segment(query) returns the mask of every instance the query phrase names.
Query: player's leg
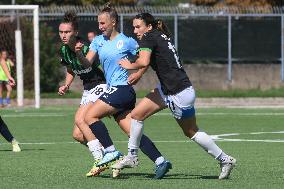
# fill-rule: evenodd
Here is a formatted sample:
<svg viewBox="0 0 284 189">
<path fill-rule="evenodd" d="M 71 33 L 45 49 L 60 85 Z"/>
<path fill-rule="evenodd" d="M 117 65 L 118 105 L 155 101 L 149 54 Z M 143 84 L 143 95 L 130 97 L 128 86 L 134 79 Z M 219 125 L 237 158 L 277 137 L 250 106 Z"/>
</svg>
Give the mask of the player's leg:
<svg viewBox="0 0 284 189">
<path fill-rule="evenodd" d="M 99 99 L 90 107 L 90 108 L 86 114 L 86 115 L 85 119 L 90 128 L 100 142 L 104 148 L 104 156 L 102 160 L 98 165 L 99 167 L 107 165 L 112 162 L 115 161 L 121 157 L 123 155 L 118 151 L 117 151 L 109 134 L 108 130 L 107 130 L 105 125 L 100 119 L 107 116 L 111 115 L 117 112 L 115 108 L 110 105 Z"/>
<path fill-rule="evenodd" d="M 98 139 L 97 139 L 88 125 L 85 121 L 85 117 L 86 113 L 92 105 L 92 103 L 89 103 L 85 105 L 81 104 L 77 111 L 75 115 L 75 126 L 73 132 L 73 137 L 83 144 L 85 144 L 88 148 L 94 159 L 94 163 L 92 167 L 88 172 L 86 175 L 87 177 L 96 176 L 98 175 L 108 167 L 101 168 L 97 167 L 97 165 L 101 160 L 103 156 L 103 150 L 101 144 Z"/>
<path fill-rule="evenodd" d="M 3 137 L 9 142 L 12 144 L 13 152 L 20 152 L 21 150 L 21 149 L 18 142 L 17 141 L 13 136 L 9 130 L 6 124 L 2 119 L 0 115 L 0 132 Z"/>
<path fill-rule="evenodd" d="M 0 81 L 0 108 L 4 106 L 3 95 L 3 82 L 5 81 Z"/>
<path fill-rule="evenodd" d="M 144 126 L 143 122 L 146 118 L 159 111 L 165 108 L 166 107 L 164 102 L 157 89 L 156 89 L 152 91 L 147 95 L 147 96 L 142 99 L 136 107 L 132 110 L 131 115 L 131 121 L 130 136 L 128 146 L 128 155 L 126 156 L 120 161 L 113 166 L 113 168 L 121 169 L 122 168 L 127 167 L 127 166 L 126 162 L 136 160 L 138 157 L 138 150 L 143 133 L 143 126 Z"/>
<path fill-rule="evenodd" d="M 96 137 L 92 129 L 91 130 L 86 120 L 86 115 L 88 111 L 92 111 L 91 108 L 94 104 L 93 104 L 100 96 L 104 92 L 106 88 L 106 84 L 100 84 L 95 87 L 89 90 L 84 90 L 80 104 L 80 106 L 77 111 L 75 115 L 75 125 L 79 128 L 79 132 L 75 126 L 74 131 L 79 135 L 78 138 L 79 136 L 81 141 L 82 139 L 81 133 L 83 134 L 84 140 L 87 140 L 83 143 L 86 143 L 91 151 L 97 149 L 102 146 L 101 145 L 99 141 Z M 101 129 L 106 130 L 108 130 L 106 128 L 102 126 L 103 128 Z"/>
<path fill-rule="evenodd" d="M 84 145 L 87 146 L 87 140 L 85 139 L 83 134 L 76 124 L 75 123 L 73 130 L 72 135 L 75 140 Z"/>
<path fill-rule="evenodd" d="M 202 147 L 209 154 L 219 161 L 221 165 L 221 173 L 219 177 L 220 179 L 227 178 L 236 162 L 236 160 L 223 152 L 216 144 L 208 134 L 203 131 L 199 130 L 199 129 L 196 123 L 195 111 L 194 106 L 195 97 L 195 93 L 194 88 L 190 87 L 176 95 L 172 96 L 168 96 L 169 107 L 171 110 L 178 123 L 182 129 L 185 135 L 190 138 Z"/>
<path fill-rule="evenodd" d="M 177 120 L 178 123 L 181 127 L 185 135 L 190 138 L 202 147 L 206 152 L 212 156 L 217 160 L 220 162 L 221 170 L 221 172 L 219 176 L 219 179 L 224 179 L 229 177 L 231 171 L 235 165 L 236 163 L 236 159 L 230 156 L 223 152 L 206 132 L 199 130 L 196 124 L 196 120 L 195 116 L 192 117 L 179 120 Z"/>
<path fill-rule="evenodd" d="M 166 160 L 165 159 L 155 145 L 151 140 L 150 138 L 143 134 L 141 138 L 140 146 L 139 146 L 142 152 L 147 156 L 155 163 L 156 167 L 156 174 L 154 178 L 159 179 L 161 179 L 169 170 L 172 166 L 170 162 Z M 130 124 L 131 118 L 130 111 L 128 111 L 116 117 L 116 120 L 122 130 L 129 136 L 130 132 Z M 128 163 L 128 167 L 134 167 L 138 165 L 138 159 L 137 157 L 136 161 L 129 161 Z M 114 177 L 118 176 L 118 174 L 114 174 Z"/>
<path fill-rule="evenodd" d="M 6 97 L 5 102 L 6 100 L 6 105 L 8 106 L 12 105 L 11 104 L 10 100 L 11 102 L 10 98 L 12 90 L 12 88 L 10 84 L 8 83 L 5 84 L 7 90 Z"/>
</svg>

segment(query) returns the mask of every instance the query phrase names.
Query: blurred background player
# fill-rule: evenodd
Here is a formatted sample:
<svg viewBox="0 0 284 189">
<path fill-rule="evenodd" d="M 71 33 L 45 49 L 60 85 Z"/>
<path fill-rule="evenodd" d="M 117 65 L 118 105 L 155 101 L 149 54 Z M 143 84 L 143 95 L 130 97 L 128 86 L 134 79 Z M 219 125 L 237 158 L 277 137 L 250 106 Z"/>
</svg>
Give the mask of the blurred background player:
<svg viewBox="0 0 284 189">
<path fill-rule="evenodd" d="M 237 160 L 226 154 L 223 150 L 219 148 L 208 134 L 198 128 L 196 121 L 194 104 L 195 100 L 195 91 L 186 73 L 183 68 L 177 52 L 170 39 L 170 34 L 167 28 L 161 20 L 156 21 L 152 15 L 148 13 L 142 13 L 137 15 L 136 15 L 133 21 L 134 32 L 139 40 L 138 59 L 133 63 L 126 59 L 121 60 L 119 63 L 124 69 L 136 69 L 145 67 L 150 65 L 156 73 L 158 78 L 159 78 L 160 84 L 145 97 L 140 102 L 131 113 L 131 129 L 128 147 L 128 155 L 114 165 L 113 168 L 120 169 L 126 167 L 135 167 L 138 163 L 138 148 L 143 131 L 144 124 L 144 120 L 155 113 L 160 111 L 168 107 L 171 111 L 174 118 L 183 131 L 186 136 L 198 144 L 212 156 L 220 162 L 221 170 L 219 177 L 219 179 L 227 179 Z"/>
<path fill-rule="evenodd" d="M 93 40 L 97 35 L 98 34 L 94 31 L 91 31 L 87 33 L 87 37 L 90 44 Z"/>
<path fill-rule="evenodd" d="M 1 134 L 6 140 L 12 144 L 12 148 L 13 152 L 20 152 L 21 150 L 21 149 L 18 142 L 17 141 L 13 136 L 9 130 L 6 124 L 3 120 L 1 116 L 0 117 L 0 132 Z M 1 68 L 2 68 L 4 73 L 8 80 L 8 84 L 12 87 L 13 86 L 15 86 L 15 80 L 11 77 L 8 66 L 7 67 L 6 60 L 2 58 L 0 59 L 1 63 Z"/>
<path fill-rule="evenodd" d="M 10 98 L 12 90 L 12 86 L 9 84 L 9 80 L 2 67 L 1 65 L 0 70 L 0 106 L 3 107 L 6 105 L 9 106 L 11 105 L 11 101 Z M 11 76 L 11 67 L 15 66 L 14 65 L 14 64 L 8 57 L 8 53 L 6 50 L 2 50 L 0 54 L 0 57 L 1 61 L 5 62 L 5 63 L 10 74 Z M 3 93 L 4 87 L 5 87 L 7 91 L 6 92 L 6 98 L 3 98 Z"/>
</svg>

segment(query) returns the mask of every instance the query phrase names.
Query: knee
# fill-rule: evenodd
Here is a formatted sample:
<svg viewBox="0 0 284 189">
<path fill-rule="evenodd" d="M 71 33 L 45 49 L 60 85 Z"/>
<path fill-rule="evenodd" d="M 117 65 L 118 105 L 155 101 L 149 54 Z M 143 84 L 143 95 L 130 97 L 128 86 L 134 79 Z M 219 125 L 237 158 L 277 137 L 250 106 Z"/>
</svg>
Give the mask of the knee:
<svg viewBox="0 0 284 189">
<path fill-rule="evenodd" d="M 185 136 L 191 138 L 195 135 L 198 130 L 198 127 L 195 125 L 189 125 L 186 127 L 182 128 L 183 132 Z"/>
<path fill-rule="evenodd" d="M 80 117 L 76 117 L 75 120 L 75 124 L 80 128 L 82 128 L 84 126 L 85 122 L 84 118 Z"/>
<path fill-rule="evenodd" d="M 77 141 L 81 143 L 85 142 L 84 141 L 84 138 L 82 133 L 77 132 L 73 132 L 73 138 Z"/>
<path fill-rule="evenodd" d="M 140 113 L 132 112 L 131 113 L 131 118 L 135 120 L 143 121 L 146 117 L 146 116 Z"/>
<path fill-rule="evenodd" d="M 100 118 L 93 117 L 92 115 L 88 114 L 87 113 L 84 119 L 85 123 L 89 126 L 93 123 L 100 120 L 98 119 Z"/>
</svg>

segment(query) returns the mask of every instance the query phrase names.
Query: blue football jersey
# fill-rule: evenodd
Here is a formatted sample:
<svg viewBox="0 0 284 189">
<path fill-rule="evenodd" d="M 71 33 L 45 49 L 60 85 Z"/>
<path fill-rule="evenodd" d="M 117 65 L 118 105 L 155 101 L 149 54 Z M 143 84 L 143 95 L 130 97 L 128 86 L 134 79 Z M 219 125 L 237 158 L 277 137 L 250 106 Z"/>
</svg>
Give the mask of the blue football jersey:
<svg viewBox="0 0 284 189">
<path fill-rule="evenodd" d="M 99 56 L 100 62 L 104 71 L 105 76 L 107 84 L 110 86 L 125 85 L 127 85 L 128 71 L 120 66 L 118 63 L 119 61 L 120 60 L 128 56 L 136 54 L 136 50 L 138 46 L 137 42 L 132 38 L 128 37 L 121 33 L 120 34 L 116 36 L 113 40 L 109 40 L 109 39 L 102 35 L 100 35 L 96 37 L 95 38 L 90 45 L 90 50 L 97 53 Z"/>
</svg>

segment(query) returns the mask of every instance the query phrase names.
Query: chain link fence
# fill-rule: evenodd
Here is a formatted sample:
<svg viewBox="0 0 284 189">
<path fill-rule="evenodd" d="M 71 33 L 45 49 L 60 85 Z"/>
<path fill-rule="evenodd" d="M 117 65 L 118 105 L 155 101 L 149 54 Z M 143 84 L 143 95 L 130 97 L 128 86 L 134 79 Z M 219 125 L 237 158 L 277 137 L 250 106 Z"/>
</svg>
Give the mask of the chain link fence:
<svg viewBox="0 0 284 189">
<path fill-rule="evenodd" d="M 215 7 L 193 6 L 186 7 L 176 7 L 168 6 L 158 7 L 142 6 L 130 7 L 120 6 L 116 7 L 120 17 L 120 30 L 129 36 L 133 37 L 132 19 L 137 13 L 148 12 L 152 14 L 156 17 L 164 20 L 168 26 L 172 34 L 172 38 L 181 58 L 184 63 L 217 63 L 228 64 L 228 80 L 232 80 L 232 64 L 251 64 L 255 63 L 268 64 L 281 64 L 281 79 L 284 80 L 284 54 L 283 49 L 284 39 L 283 35 L 284 21 L 284 7 Z M 98 32 L 97 15 L 102 7 L 98 6 L 55 6 L 51 7 L 40 7 L 40 20 L 41 24 L 52 28 L 52 30 L 56 35 L 58 31 L 58 26 L 65 12 L 72 10 L 76 12 L 79 18 L 80 35 L 86 39 L 87 32 L 93 30 Z M 53 39 L 55 44 L 59 42 L 59 37 Z M 9 14 L 9 12 L 0 12 L 0 15 Z"/>
</svg>

